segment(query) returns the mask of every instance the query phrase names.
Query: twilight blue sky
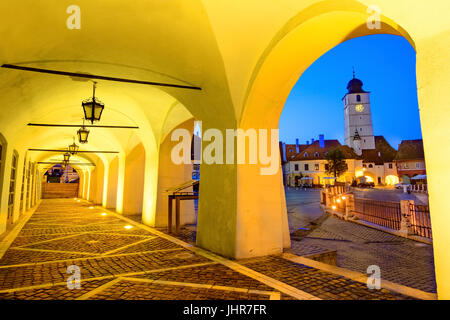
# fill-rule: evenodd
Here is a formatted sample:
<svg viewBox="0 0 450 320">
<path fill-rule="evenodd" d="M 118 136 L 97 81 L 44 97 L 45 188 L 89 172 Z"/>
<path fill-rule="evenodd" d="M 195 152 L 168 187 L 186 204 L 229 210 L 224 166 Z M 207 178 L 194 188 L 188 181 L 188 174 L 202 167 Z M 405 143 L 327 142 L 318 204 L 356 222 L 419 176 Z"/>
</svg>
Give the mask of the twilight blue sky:
<svg viewBox="0 0 450 320">
<path fill-rule="evenodd" d="M 343 104 L 341 100 L 345 94 L 348 81 L 352 79 L 352 65 L 356 72 L 356 77 L 364 82 L 363 90 L 370 91 L 374 135 L 384 135 L 393 148 L 397 149 L 401 140 L 422 138 L 421 133 L 417 95 L 415 68 L 415 51 L 407 41 L 402 37 L 390 35 L 373 35 L 358 38 L 345 42 L 327 52 L 305 71 L 291 92 L 287 100 L 280 119 L 280 140 L 287 143 L 295 143 L 296 138 L 300 138 L 300 143 L 304 144 L 306 140 L 317 139 L 319 134 L 325 134 L 325 139 L 337 139 L 344 145 L 344 121 Z"/>
</svg>

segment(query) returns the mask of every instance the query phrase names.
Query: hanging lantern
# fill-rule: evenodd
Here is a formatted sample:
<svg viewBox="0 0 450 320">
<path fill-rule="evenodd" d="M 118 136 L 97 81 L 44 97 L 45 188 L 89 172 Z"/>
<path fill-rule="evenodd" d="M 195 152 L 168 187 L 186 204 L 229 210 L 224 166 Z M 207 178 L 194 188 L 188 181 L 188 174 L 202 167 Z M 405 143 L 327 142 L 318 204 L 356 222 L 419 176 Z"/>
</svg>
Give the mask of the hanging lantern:
<svg viewBox="0 0 450 320">
<path fill-rule="evenodd" d="M 84 125 L 77 131 L 77 132 L 79 143 L 83 143 L 81 144 L 87 143 L 88 140 L 89 130 L 86 129 Z"/>
<path fill-rule="evenodd" d="M 70 153 L 66 152 L 65 154 L 64 152 L 63 158 L 64 156 L 63 161 L 66 165 L 69 161 L 70 157 Z"/>
<path fill-rule="evenodd" d="M 93 89 L 93 97 L 83 101 L 82 103 L 85 119 L 94 123 L 94 121 L 99 121 L 101 117 L 102 112 L 104 108 L 104 104 L 95 98 L 95 94 L 96 82 L 94 82 Z"/>
<path fill-rule="evenodd" d="M 78 151 L 79 150 L 79 146 L 74 142 L 73 144 L 69 145 L 68 150 L 71 155 L 75 155 Z"/>
</svg>

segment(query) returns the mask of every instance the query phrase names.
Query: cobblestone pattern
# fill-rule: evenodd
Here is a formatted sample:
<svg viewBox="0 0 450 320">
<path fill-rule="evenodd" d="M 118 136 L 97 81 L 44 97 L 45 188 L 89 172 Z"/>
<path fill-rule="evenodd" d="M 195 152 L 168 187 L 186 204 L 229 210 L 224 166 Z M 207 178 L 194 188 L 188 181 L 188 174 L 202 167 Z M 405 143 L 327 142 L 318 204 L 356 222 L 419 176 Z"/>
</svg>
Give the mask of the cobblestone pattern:
<svg viewBox="0 0 450 320">
<path fill-rule="evenodd" d="M 241 261 L 241 264 L 249 268 L 290 285 L 318 297 L 322 299 L 342 300 L 346 300 L 350 299 L 355 300 L 398 300 L 409 299 L 409 297 L 384 289 L 378 290 L 369 290 L 366 285 L 349 279 L 300 264 L 292 262 L 276 256 L 269 256 L 269 257 L 250 259 Z"/>
<path fill-rule="evenodd" d="M 133 276 L 136 278 L 144 278 L 158 280 L 172 281 L 194 283 L 228 286 L 240 288 L 245 288 L 264 291 L 273 291 L 273 289 L 262 283 L 256 280 L 241 274 L 231 269 L 219 264 L 211 264 L 213 265 L 208 265 L 183 269 L 182 273 L 178 270 L 174 270 L 150 273 L 138 276 Z"/>
<path fill-rule="evenodd" d="M 130 281 L 122 281 L 113 286 L 90 298 L 90 299 L 95 300 L 99 299 L 104 300 L 131 300 L 129 299 L 138 300 L 148 299 L 159 300 L 218 300 L 268 300 L 270 296 L 266 295 L 245 293 L 228 291 L 229 290 L 220 290 L 201 288 L 197 288 L 173 285 L 166 285 L 150 283 L 142 283 Z"/>
<path fill-rule="evenodd" d="M 305 256 L 314 252 L 337 251 L 338 259 L 338 266 L 363 273 L 367 272 L 367 267 L 371 265 L 378 265 L 381 270 L 381 278 L 428 292 L 436 293 L 436 287 L 434 269 L 433 249 L 431 245 L 424 244 L 353 223 L 329 216 L 320 226 L 299 241 L 292 241 L 291 251 L 296 254 Z"/>
<path fill-rule="evenodd" d="M 91 299 L 268 299 L 270 294 L 278 291 L 263 284 L 256 278 L 247 276 L 199 255 L 153 233 L 134 225 L 131 229 L 124 229 L 129 223 L 112 215 L 101 216 L 101 209 L 91 208 L 87 202 L 77 202 L 72 199 L 44 200 L 0 261 L 0 299 L 74 299 L 94 289 L 98 289 Z M 325 299 L 379 298 L 387 299 L 403 297 L 385 291 L 371 292 L 350 280 L 311 268 L 294 264 L 280 258 L 270 258 L 264 260 L 246 261 L 249 267 Z M 71 265 L 76 265 L 81 269 L 82 290 L 70 290 L 64 285 L 68 278 L 67 269 Z M 226 290 L 192 287 L 192 285 L 213 285 L 227 287 Z M 118 277 L 121 281 L 111 286 L 99 287 Z M 150 282 L 148 280 L 177 282 L 169 284 Z M 280 299 L 293 299 L 289 295 L 282 294 Z M 134 277 L 133 282 L 119 277 Z M 109 279 L 99 280 L 102 276 Z M 39 289 L 35 286 L 46 286 Z M 259 292 L 248 292 L 255 289 Z"/>
<path fill-rule="evenodd" d="M 33 251 L 21 250 L 13 249 L 9 249 L 0 261 L 0 266 L 21 264 L 26 263 L 36 263 L 46 261 L 65 260 L 70 259 L 74 259 L 86 257 L 88 256 L 83 254 L 67 253 L 55 252 Z"/>
<path fill-rule="evenodd" d="M 0 293 L 0 300 L 67 300 L 72 300 L 77 298 L 106 283 L 112 279 L 103 279 L 101 280 L 97 280 L 85 281 L 81 283 L 80 289 L 75 289 L 69 290 L 66 285 L 58 285 L 46 288 L 25 290 L 4 293 Z"/>
</svg>

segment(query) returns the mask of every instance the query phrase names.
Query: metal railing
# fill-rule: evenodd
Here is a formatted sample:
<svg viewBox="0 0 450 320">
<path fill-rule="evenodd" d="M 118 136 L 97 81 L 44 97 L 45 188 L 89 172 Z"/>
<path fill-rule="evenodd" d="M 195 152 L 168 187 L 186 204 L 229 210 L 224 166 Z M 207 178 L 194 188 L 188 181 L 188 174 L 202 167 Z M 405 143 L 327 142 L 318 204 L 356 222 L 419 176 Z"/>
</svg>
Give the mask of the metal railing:
<svg viewBox="0 0 450 320">
<path fill-rule="evenodd" d="M 431 224 L 429 206 L 425 205 L 419 205 L 410 203 L 410 208 L 411 218 L 410 222 L 411 222 L 410 228 L 413 233 L 422 237 L 432 239 Z"/>
<path fill-rule="evenodd" d="M 366 199 L 358 198 L 354 198 L 354 210 L 356 215 L 359 219 L 363 220 L 388 228 L 396 230 L 400 230 L 401 220 L 401 208 L 400 203 L 394 202 L 381 201 Z"/>
</svg>

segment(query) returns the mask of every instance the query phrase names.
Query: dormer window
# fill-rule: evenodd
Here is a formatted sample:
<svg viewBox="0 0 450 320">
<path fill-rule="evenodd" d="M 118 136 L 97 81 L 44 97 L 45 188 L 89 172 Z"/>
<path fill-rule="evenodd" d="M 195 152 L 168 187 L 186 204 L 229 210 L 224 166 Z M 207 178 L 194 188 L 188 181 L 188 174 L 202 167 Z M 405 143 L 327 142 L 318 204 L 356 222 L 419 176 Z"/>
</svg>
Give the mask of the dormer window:
<svg viewBox="0 0 450 320">
<path fill-rule="evenodd" d="M 314 155 L 317 159 L 319 157 L 319 153 L 317 152 L 316 151 Z"/>
<path fill-rule="evenodd" d="M 308 153 L 306 151 L 304 154 L 305 159 L 307 156 L 308 158 Z"/>
</svg>

